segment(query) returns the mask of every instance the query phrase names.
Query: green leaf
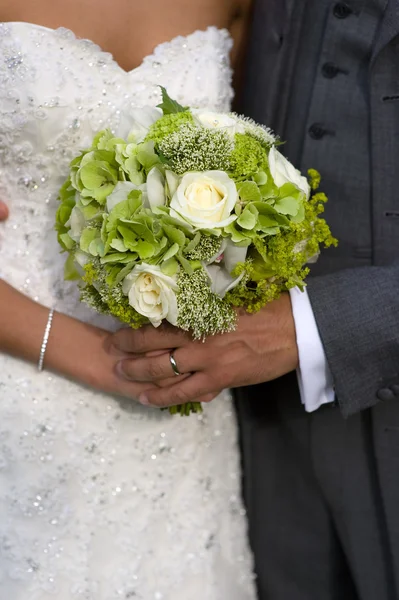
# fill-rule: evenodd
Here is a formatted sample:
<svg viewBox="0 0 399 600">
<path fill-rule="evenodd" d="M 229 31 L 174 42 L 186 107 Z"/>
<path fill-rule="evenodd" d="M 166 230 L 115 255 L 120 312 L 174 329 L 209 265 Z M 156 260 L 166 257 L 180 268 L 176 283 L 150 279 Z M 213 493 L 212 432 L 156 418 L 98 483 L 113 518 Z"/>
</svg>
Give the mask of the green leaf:
<svg viewBox="0 0 399 600">
<path fill-rule="evenodd" d="M 285 196 L 287 197 L 277 199 L 274 206 L 277 211 L 284 215 L 290 215 L 294 216 L 298 213 L 299 209 L 299 201 L 295 198 L 291 196 Z"/>
<path fill-rule="evenodd" d="M 104 253 L 104 245 L 101 239 L 97 237 L 97 238 L 93 240 L 90 244 L 88 249 L 89 253 L 93 256 L 102 256 Z"/>
<path fill-rule="evenodd" d="M 76 268 L 74 257 L 71 253 L 67 259 L 64 266 L 64 279 L 67 281 L 71 281 L 76 280 L 81 278 Z"/>
<path fill-rule="evenodd" d="M 162 260 L 167 261 L 177 254 L 177 251 L 178 253 L 180 247 L 179 246 L 177 243 L 174 243 L 167 251 L 164 256 Z"/>
<path fill-rule="evenodd" d="M 89 252 L 89 247 L 90 245 L 95 239 L 99 234 L 99 231 L 96 229 L 88 227 L 83 230 L 80 239 L 80 247 L 83 252 Z"/>
<path fill-rule="evenodd" d="M 238 219 L 237 224 L 244 229 L 249 230 L 253 230 L 256 224 L 258 216 L 258 212 L 256 208 L 252 205 L 248 205 L 244 210 Z"/>
<path fill-rule="evenodd" d="M 188 110 L 188 107 L 184 107 L 174 100 L 170 98 L 165 87 L 160 86 L 162 93 L 162 103 L 156 106 L 162 110 L 164 115 L 185 112 Z"/>
<path fill-rule="evenodd" d="M 276 220 L 272 217 L 268 215 L 259 215 L 258 220 L 259 224 L 263 231 L 266 228 L 275 227 L 277 224 Z"/>
<path fill-rule="evenodd" d="M 164 274 L 168 276 L 172 277 L 177 273 L 179 266 L 178 261 L 174 258 L 170 258 L 170 259 L 166 261 L 161 264 L 161 269 Z"/>
<path fill-rule="evenodd" d="M 137 245 L 136 250 L 139 255 L 140 259 L 147 259 L 152 257 L 155 253 L 155 249 L 154 245 L 146 241 L 138 241 Z"/>
<path fill-rule="evenodd" d="M 201 239 L 201 233 L 199 232 L 197 232 L 194 237 L 187 245 L 185 248 L 185 253 L 189 254 L 190 253 L 196 248 L 199 243 Z"/>
<path fill-rule="evenodd" d="M 114 254 L 109 254 L 105 256 L 100 259 L 102 265 L 103 264 L 107 264 L 122 263 L 127 259 L 132 260 L 132 255 L 127 253 L 112 253 Z"/>
<path fill-rule="evenodd" d="M 62 246 L 65 250 L 71 250 L 75 245 L 75 243 L 69 235 L 68 233 L 64 233 L 59 235 L 59 240 Z"/>
<path fill-rule="evenodd" d="M 261 194 L 258 185 L 253 181 L 246 181 L 241 184 L 238 188 L 239 195 L 242 201 L 246 202 L 247 201 L 261 201 Z"/>
<path fill-rule="evenodd" d="M 130 273 L 133 268 L 135 264 L 135 262 L 134 261 L 130 261 L 125 267 L 123 267 L 121 271 L 120 271 L 115 279 L 115 285 L 117 285 Z"/>
<path fill-rule="evenodd" d="M 124 253 L 125 253 L 127 249 L 124 244 L 123 241 L 118 238 L 116 238 L 110 243 L 110 247 L 119 252 Z"/>
<path fill-rule="evenodd" d="M 176 256 L 177 260 L 179 261 L 184 270 L 185 271 L 190 275 L 191 275 L 195 272 L 194 271 L 189 261 L 186 259 L 180 254 L 179 254 L 177 255 Z"/>
<path fill-rule="evenodd" d="M 145 142 L 139 145 L 137 149 L 137 159 L 147 172 L 151 170 L 153 166 L 159 163 L 159 158 L 155 152 L 154 147 L 154 142 L 150 141 L 149 142 Z"/>
<path fill-rule="evenodd" d="M 235 227 L 236 223 L 234 222 L 229 225 L 225 228 L 225 232 L 230 236 L 233 243 L 239 244 L 241 246 L 249 246 L 251 242 L 251 238 L 249 232 L 245 231 L 240 231 Z"/>
<path fill-rule="evenodd" d="M 304 202 L 301 202 L 299 208 L 298 213 L 291 218 L 291 221 L 294 223 L 298 223 L 302 222 L 305 218 L 305 207 L 303 203 Z"/>
<path fill-rule="evenodd" d="M 163 227 L 165 233 L 169 239 L 172 243 L 176 243 L 180 246 L 178 247 L 182 247 L 184 246 L 186 241 L 186 237 L 183 232 L 179 229 L 170 225 L 164 224 Z"/>
<path fill-rule="evenodd" d="M 258 186 L 262 186 L 266 184 L 268 180 L 268 178 L 267 174 L 263 171 L 260 171 L 254 175 L 253 178 L 255 182 Z"/>
<path fill-rule="evenodd" d="M 96 203 L 92 203 L 87 206 L 83 206 L 82 205 L 81 210 L 86 221 L 93 219 L 99 212 L 99 207 Z"/>
</svg>

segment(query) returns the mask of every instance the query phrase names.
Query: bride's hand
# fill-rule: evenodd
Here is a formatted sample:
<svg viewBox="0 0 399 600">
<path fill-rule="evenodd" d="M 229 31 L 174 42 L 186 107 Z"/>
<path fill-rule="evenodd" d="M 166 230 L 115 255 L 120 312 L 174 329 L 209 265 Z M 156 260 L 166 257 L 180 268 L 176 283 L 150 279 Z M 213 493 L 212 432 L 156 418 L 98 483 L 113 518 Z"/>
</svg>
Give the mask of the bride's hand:
<svg viewBox="0 0 399 600">
<path fill-rule="evenodd" d="M 8 219 L 9 213 L 7 205 L 1 200 L 0 201 L 0 221 L 4 221 Z"/>
<path fill-rule="evenodd" d="M 135 400 L 144 392 L 153 390 L 156 386 L 153 382 L 136 382 L 125 380 L 118 375 L 116 368 L 118 361 L 127 356 L 124 352 L 114 351 L 112 353 L 107 351 L 109 332 L 82 322 L 63 314 L 55 312 L 44 358 L 44 369 L 53 371 L 79 383 L 109 394 L 122 396 Z M 49 313 L 49 309 L 28 298 L 0 279 L 0 351 L 28 361 L 34 364 L 38 363 L 43 338 Z"/>
<path fill-rule="evenodd" d="M 69 317 L 59 313 L 55 313 L 45 356 L 44 367 L 99 391 L 135 400 L 144 392 L 148 392 L 156 388 L 155 383 L 129 381 L 120 377 L 117 368 L 119 361 L 127 357 L 126 353 L 115 351 L 109 353 L 109 332 Z"/>
</svg>

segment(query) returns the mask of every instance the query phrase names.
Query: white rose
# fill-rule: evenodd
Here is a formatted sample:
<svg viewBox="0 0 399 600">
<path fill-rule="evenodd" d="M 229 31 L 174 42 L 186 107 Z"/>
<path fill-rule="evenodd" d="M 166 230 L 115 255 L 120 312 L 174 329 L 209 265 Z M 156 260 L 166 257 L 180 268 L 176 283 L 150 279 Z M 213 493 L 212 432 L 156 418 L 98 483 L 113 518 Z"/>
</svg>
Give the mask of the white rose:
<svg viewBox="0 0 399 600">
<path fill-rule="evenodd" d="M 193 110 L 191 112 L 196 120 L 204 127 L 212 129 L 224 129 L 227 133 L 233 137 L 237 133 L 245 133 L 245 129 L 242 123 L 226 114 L 207 111 Z"/>
<path fill-rule="evenodd" d="M 294 184 L 295 186 L 305 194 L 306 198 L 309 198 L 310 194 L 310 187 L 306 177 L 302 176 L 299 170 L 297 170 L 273 145 L 269 153 L 269 166 L 272 177 L 277 187 L 281 187 L 285 184 L 290 183 Z"/>
<path fill-rule="evenodd" d="M 232 212 L 238 199 L 238 193 L 234 182 L 224 171 L 209 171 L 201 173 L 194 172 L 184 175 L 171 201 L 170 207 L 172 216 L 183 219 L 198 229 L 212 229 L 225 227 L 237 218 Z"/>
<path fill-rule="evenodd" d="M 148 318 L 154 327 L 158 327 L 164 318 L 173 325 L 177 325 L 178 310 L 175 292 L 177 285 L 174 278 L 164 275 L 159 267 L 143 263 L 134 267 L 130 274 L 125 277 L 123 284 L 123 291 L 128 297 L 130 305 L 140 314 Z"/>
</svg>

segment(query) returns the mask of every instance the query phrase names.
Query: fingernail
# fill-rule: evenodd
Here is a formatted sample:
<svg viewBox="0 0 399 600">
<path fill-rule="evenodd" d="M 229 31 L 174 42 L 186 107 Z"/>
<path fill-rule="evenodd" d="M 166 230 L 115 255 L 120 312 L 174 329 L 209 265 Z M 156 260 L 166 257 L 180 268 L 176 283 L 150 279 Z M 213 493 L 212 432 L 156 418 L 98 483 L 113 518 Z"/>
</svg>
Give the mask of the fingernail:
<svg viewBox="0 0 399 600">
<path fill-rule="evenodd" d="M 123 361 L 118 361 L 115 366 L 115 370 L 118 376 L 126 380 L 130 380 L 129 379 L 124 372 L 123 367 Z"/>
<path fill-rule="evenodd" d="M 147 406 L 150 404 L 148 399 L 146 395 L 144 394 L 140 394 L 139 399 L 138 399 L 141 404 Z"/>
</svg>

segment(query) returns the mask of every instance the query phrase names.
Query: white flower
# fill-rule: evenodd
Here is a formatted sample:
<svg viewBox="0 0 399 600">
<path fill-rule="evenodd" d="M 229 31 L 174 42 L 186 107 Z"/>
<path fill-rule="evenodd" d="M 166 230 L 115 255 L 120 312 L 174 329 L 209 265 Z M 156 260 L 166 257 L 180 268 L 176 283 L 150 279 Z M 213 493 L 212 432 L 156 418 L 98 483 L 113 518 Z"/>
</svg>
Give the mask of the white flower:
<svg viewBox="0 0 399 600">
<path fill-rule="evenodd" d="M 162 111 L 157 108 L 147 106 L 140 108 L 134 107 L 129 109 L 129 111 L 122 111 L 120 118 L 120 122 L 115 136 L 124 138 L 128 137 L 129 141 L 138 144 L 142 142 L 146 136 L 150 127 L 162 116 Z"/>
<path fill-rule="evenodd" d="M 147 189 L 148 199 L 151 210 L 157 207 L 166 205 L 165 182 L 165 178 L 157 167 L 153 167 L 149 172 L 147 178 Z"/>
<path fill-rule="evenodd" d="M 183 219 L 198 229 L 212 229 L 225 227 L 237 218 L 232 212 L 238 199 L 238 193 L 234 182 L 224 171 L 207 171 L 202 173 L 194 172 L 184 175 L 171 201 L 171 216 Z"/>
<path fill-rule="evenodd" d="M 123 291 L 128 297 L 130 305 L 140 314 L 148 318 L 154 327 L 158 327 L 164 318 L 173 325 L 177 324 L 178 311 L 176 295 L 177 285 L 175 279 L 164 274 L 158 266 L 143 263 L 134 267 L 130 274 L 125 277 L 123 284 Z"/>
<path fill-rule="evenodd" d="M 242 123 L 226 114 L 207 111 L 201 111 L 197 109 L 191 111 L 195 119 L 204 127 L 212 129 L 224 129 L 227 133 L 233 137 L 237 133 L 245 134 L 245 128 Z"/>
<path fill-rule="evenodd" d="M 245 262 L 248 249 L 249 248 L 236 246 L 231 240 L 224 240 L 220 252 L 222 252 L 222 259 L 221 263 L 217 264 L 214 261 L 213 264 L 204 265 L 211 283 L 211 291 L 223 298 L 227 292 L 235 288 L 241 280 L 244 274 L 244 272 L 237 277 L 233 278 L 231 274 L 237 264 Z"/>
<path fill-rule="evenodd" d="M 282 187 L 284 184 L 291 183 L 304 193 L 307 199 L 310 197 L 310 187 L 306 177 L 302 176 L 299 170 L 296 169 L 274 146 L 270 149 L 269 156 L 269 166 L 272 177 L 277 187 Z"/>
</svg>

